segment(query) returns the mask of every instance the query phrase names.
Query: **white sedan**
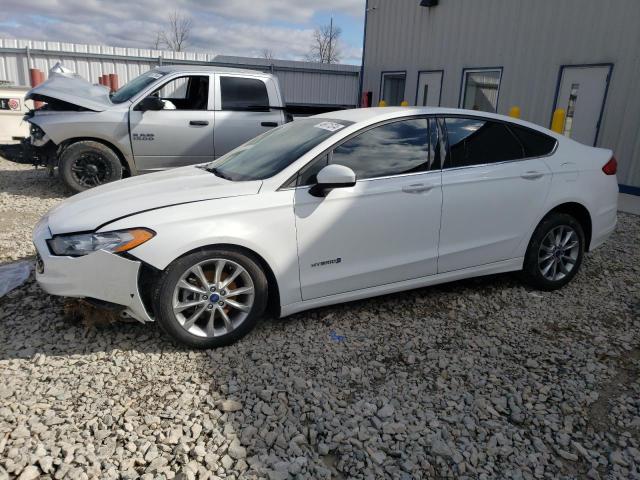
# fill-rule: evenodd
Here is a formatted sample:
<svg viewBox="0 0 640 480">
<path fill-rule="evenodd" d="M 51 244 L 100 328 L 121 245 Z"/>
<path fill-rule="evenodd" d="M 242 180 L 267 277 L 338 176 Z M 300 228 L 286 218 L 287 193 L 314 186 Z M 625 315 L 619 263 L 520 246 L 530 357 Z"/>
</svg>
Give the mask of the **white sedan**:
<svg viewBox="0 0 640 480">
<path fill-rule="evenodd" d="M 268 306 L 280 317 L 307 309 L 482 275 L 519 270 L 530 285 L 547 290 L 561 288 L 577 274 L 585 252 L 600 246 L 615 228 L 617 204 L 616 162 L 610 150 L 588 147 L 533 124 L 498 115 L 453 109 L 415 108 L 373 108 L 336 112 L 294 121 L 254 139 L 212 163 L 126 179 L 75 195 L 50 211 L 35 228 L 34 241 L 38 251 L 37 281 L 50 294 L 84 298 L 144 322 L 156 321 L 174 339 L 194 347 L 208 348 L 229 344 L 249 332 Z"/>
</svg>

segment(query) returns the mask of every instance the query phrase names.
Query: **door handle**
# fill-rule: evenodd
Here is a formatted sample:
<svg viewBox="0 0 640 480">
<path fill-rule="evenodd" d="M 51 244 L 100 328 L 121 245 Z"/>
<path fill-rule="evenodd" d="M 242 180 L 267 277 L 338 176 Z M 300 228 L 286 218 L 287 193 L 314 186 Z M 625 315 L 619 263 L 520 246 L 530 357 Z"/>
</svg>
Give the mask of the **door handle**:
<svg viewBox="0 0 640 480">
<path fill-rule="evenodd" d="M 278 125 L 278 123 L 277 122 L 265 121 L 263 122 L 261 122 L 261 126 L 266 127 L 277 127 Z"/>
<path fill-rule="evenodd" d="M 210 123 L 207 121 L 195 120 L 191 120 L 189 123 L 189 125 L 194 126 L 206 126 Z"/>
<path fill-rule="evenodd" d="M 426 192 L 432 189 L 433 187 L 432 185 L 418 184 L 413 184 L 411 185 L 407 185 L 402 187 L 402 191 L 406 193 L 421 193 Z"/>
<path fill-rule="evenodd" d="M 536 171 L 529 171 L 524 174 L 521 175 L 521 178 L 529 180 L 535 180 L 541 178 L 544 174 L 540 172 Z"/>
</svg>

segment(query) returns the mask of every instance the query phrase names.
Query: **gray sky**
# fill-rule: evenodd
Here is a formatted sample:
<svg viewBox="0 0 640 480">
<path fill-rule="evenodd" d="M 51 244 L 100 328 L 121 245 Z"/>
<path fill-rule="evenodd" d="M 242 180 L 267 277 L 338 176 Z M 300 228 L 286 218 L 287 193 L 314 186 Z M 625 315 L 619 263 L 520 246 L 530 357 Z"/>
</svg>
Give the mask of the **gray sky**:
<svg viewBox="0 0 640 480">
<path fill-rule="evenodd" d="M 166 24 L 169 13 L 174 9 L 193 18 L 193 28 L 187 50 L 235 55 L 259 56 L 263 48 L 271 48 L 276 58 L 301 59 L 308 51 L 314 26 L 327 23 L 332 15 L 335 23 L 343 29 L 342 50 L 344 63 L 360 63 L 365 0 L 324 0 L 320 2 L 311 0 L 180 0 L 172 2 L 156 0 L 8 0 L 0 10 L 0 37 L 18 38 L 152 48 L 156 31 Z"/>
</svg>

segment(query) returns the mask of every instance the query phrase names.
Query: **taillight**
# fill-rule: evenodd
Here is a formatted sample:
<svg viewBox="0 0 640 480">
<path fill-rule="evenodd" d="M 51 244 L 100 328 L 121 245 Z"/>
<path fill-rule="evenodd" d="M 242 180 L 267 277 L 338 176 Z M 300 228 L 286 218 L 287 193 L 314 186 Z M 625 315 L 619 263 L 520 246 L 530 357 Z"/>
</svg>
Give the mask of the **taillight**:
<svg viewBox="0 0 640 480">
<path fill-rule="evenodd" d="M 617 171 L 617 161 L 616 159 L 613 155 L 610 160 L 602 167 L 602 171 L 607 175 L 615 175 Z"/>
</svg>

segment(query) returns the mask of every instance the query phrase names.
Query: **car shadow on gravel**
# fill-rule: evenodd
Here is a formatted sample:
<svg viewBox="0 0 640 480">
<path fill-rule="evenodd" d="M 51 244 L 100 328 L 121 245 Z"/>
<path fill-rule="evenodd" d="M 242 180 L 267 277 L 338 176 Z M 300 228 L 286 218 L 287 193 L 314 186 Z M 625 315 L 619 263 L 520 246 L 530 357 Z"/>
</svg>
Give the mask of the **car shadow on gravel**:
<svg viewBox="0 0 640 480">
<path fill-rule="evenodd" d="M 32 276 L 27 283 L 0 298 L 0 360 L 13 359 L 27 359 L 38 355 L 53 356 L 69 356 L 90 354 L 99 352 L 126 351 L 134 351 L 142 353 L 157 353 L 186 351 L 187 349 L 175 344 L 154 325 L 146 325 L 133 321 L 117 321 L 109 324 L 104 318 L 97 317 L 81 320 L 72 317 L 65 305 L 68 300 L 58 297 L 48 295 L 39 288 Z"/>
<path fill-rule="evenodd" d="M 2 340 L 0 347 L 0 360 L 16 358 L 25 359 L 38 355 L 53 356 L 70 356 L 115 351 L 135 351 L 141 353 L 185 352 L 190 349 L 176 344 L 155 324 L 146 325 L 135 321 L 110 321 L 107 316 L 94 315 L 81 320 L 68 310 L 69 300 L 46 294 L 36 283 L 33 276 L 24 285 L 0 298 L 0 329 Z M 437 302 L 438 295 L 469 289 L 488 290 L 505 289 L 518 284 L 513 275 L 502 274 L 458 281 L 447 284 L 350 302 L 341 305 L 318 308 L 281 319 L 267 317 L 257 325 L 262 335 L 269 335 L 269 330 L 278 331 L 294 328 L 295 324 L 305 320 L 331 318 L 337 308 L 355 315 L 362 311 L 387 311 L 427 302 L 433 305 L 435 315 L 443 306 Z"/>
<path fill-rule="evenodd" d="M 31 167 L 27 165 L 20 164 L 16 164 L 16 169 L 4 169 L 0 171 L 0 193 L 7 193 L 13 195 L 27 196 L 37 198 L 47 199 L 68 197 L 72 194 L 62 183 L 56 173 L 52 177 L 47 169 Z"/>
</svg>

